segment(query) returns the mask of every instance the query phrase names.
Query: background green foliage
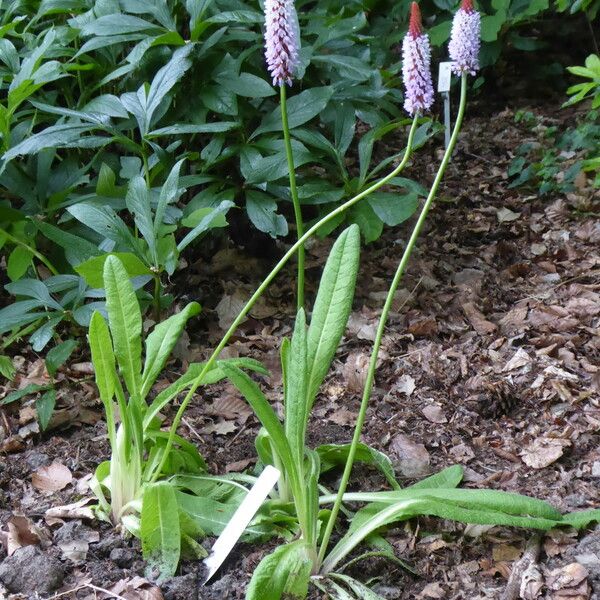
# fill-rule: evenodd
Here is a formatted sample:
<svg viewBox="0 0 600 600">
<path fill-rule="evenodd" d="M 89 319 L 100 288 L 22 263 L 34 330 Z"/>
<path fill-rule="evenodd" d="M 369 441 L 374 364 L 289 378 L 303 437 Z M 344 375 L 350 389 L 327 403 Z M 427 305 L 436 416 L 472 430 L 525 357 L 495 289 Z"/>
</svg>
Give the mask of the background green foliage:
<svg viewBox="0 0 600 600">
<path fill-rule="evenodd" d="M 93 310 L 103 310 L 102 269 L 108 253 L 117 255 L 133 279 L 144 308 L 151 305 L 157 315 L 171 303 L 165 281 L 180 267 L 182 253 L 193 260 L 202 239 L 234 225 L 241 243 L 257 236 L 283 237 L 289 234 L 291 207 L 277 95 L 268 79 L 263 58 L 262 5 L 256 0 L 13 0 L 0 5 L 0 190 L 0 254 L 6 265 L 5 285 L 18 302 L 2 311 L 1 334 L 9 334 L 8 343 L 29 334 L 36 350 L 42 350 L 66 322 L 74 333 L 87 326 Z M 407 25 L 409 0 L 297 0 L 302 36 L 301 67 L 290 94 L 289 109 L 300 196 L 307 221 L 315 220 L 383 174 L 397 156 L 378 162 L 377 144 L 406 124 L 402 103 L 399 47 Z M 564 12 L 565 35 L 597 17 L 599 1 L 482 0 L 482 66 L 492 66 L 502 52 L 544 50 L 538 25 Z M 385 225 L 395 226 L 412 215 L 424 190 L 412 180 L 396 178 L 386 190 L 357 205 L 343 220 L 358 223 L 365 241 L 377 240 Z M 421 7 L 438 58 L 443 58 L 457 0 L 422 0 Z M 415 147 L 425 143 L 439 128 L 425 119 L 416 135 Z M 1 360 L 2 373 L 11 373 L 5 359 Z M 484 69 L 477 86 L 493 71 Z"/>
</svg>

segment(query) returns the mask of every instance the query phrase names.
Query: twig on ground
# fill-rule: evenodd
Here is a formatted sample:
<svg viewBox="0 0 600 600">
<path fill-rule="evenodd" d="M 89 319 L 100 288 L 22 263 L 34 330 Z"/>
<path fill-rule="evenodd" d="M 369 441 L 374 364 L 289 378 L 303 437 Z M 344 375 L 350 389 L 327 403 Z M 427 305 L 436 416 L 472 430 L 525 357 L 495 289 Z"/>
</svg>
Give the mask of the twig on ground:
<svg viewBox="0 0 600 600">
<path fill-rule="evenodd" d="M 533 564 L 537 563 L 540 551 L 542 537 L 541 534 L 536 534 L 528 540 L 523 556 L 514 565 L 505 590 L 500 600 L 517 600 L 520 595 L 521 583 L 524 572 Z"/>
</svg>

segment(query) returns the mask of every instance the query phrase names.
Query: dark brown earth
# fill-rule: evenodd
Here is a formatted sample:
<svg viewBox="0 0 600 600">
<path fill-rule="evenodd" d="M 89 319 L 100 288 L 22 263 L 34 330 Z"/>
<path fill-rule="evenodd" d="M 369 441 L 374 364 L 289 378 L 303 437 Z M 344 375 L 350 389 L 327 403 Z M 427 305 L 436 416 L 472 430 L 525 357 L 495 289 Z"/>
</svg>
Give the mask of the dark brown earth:
<svg viewBox="0 0 600 600">
<path fill-rule="evenodd" d="M 540 199 L 533 190 L 509 189 L 506 172 L 514 148 L 537 133 L 514 122 L 512 110 L 486 115 L 482 106 L 467 123 L 452 165 L 401 287 L 382 347 L 380 364 L 363 440 L 392 457 L 400 481 L 408 483 L 455 463 L 465 466 L 465 485 L 518 492 L 542 498 L 564 511 L 600 507 L 600 436 L 600 205 L 588 182 L 579 179 L 576 192 Z M 6 531 L 12 515 L 23 514 L 39 527 L 41 543 L 18 550 L 10 559 L 0 548 L 0 580 L 13 589 L 31 564 L 41 597 L 82 598 L 161 598 L 160 592 L 142 579 L 144 571 L 138 542 L 123 539 L 104 524 L 78 520 L 47 524 L 45 510 L 89 496 L 84 479 L 109 454 L 91 372 L 83 354 L 80 363 L 60 375 L 58 426 L 43 436 L 34 431 L 31 406 L 2 409 L 0 428 L 0 529 Z M 511 572 L 533 534 L 517 529 L 471 527 L 432 519 L 418 519 L 388 533 L 397 554 L 419 573 L 417 577 L 383 561 L 364 563 L 352 573 L 389 599 L 501 599 Z M 313 412 L 310 444 L 350 441 L 370 348 L 386 290 L 410 229 L 410 224 L 386 232 L 383 238 L 363 249 L 361 273 L 349 329 Z M 240 299 L 247 297 L 270 267 L 268 259 L 249 258 L 241 249 L 225 246 L 209 261 L 197 260 L 186 273 L 190 298 L 199 295 L 205 310 L 192 326 L 165 378 L 182 370 L 187 362 L 207 357 Z M 185 418 L 180 432 L 196 444 L 215 473 L 248 468 L 255 462 L 253 439 L 259 427 L 231 386 L 220 386 L 199 395 Z M 600 533 L 562 530 L 544 536 L 534 579 L 523 598 L 600 598 Z M 280 277 L 238 332 L 227 354 L 260 358 L 273 372 L 263 387 L 275 403 L 281 398 L 277 346 L 292 324 L 293 281 L 290 272 Z M 240 545 L 212 585 L 197 592 L 198 565 L 185 563 L 179 576 L 161 587 L 163 598 L 241 599 L 252 571 L 268 547 Z M 70 470 L 74 480 L 61 491 L 48 494 L 31 486 L 32 472 L 57 460 Z M 427 184 L 432 180 L 439 150 L 431 146 L 420 153 L 405 174 Z M 315 285 L 331 241 L 315 241 L 309 246 L 309 298 L 314 297 Z M 44 377 L 32 352 L 23 347 L 18 386 Z M 385 483 L 376 473 L 359 466 L 351 483 L 353 489 L 382 489 Z M 60 544 L 75 540 L 88 547 L 79 560 L 61 558 Z M 534 109 L 546 124 L 559 124 L 569 116 L 550 106 Z M 112 590 L 111 597 L 92 587 Z M 541 595 L 531 595 L 538 581 Z M 231 408 L 223 418 L 223 401 Z"/>
</svg>

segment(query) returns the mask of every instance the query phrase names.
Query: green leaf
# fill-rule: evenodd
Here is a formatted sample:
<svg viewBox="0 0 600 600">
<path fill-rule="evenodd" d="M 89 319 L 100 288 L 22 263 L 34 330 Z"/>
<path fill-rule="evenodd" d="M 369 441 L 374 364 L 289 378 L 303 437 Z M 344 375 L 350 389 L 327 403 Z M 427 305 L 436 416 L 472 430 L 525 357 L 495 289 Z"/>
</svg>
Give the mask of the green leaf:
<svg viewBox="0 0 600 600">
<path fill-rule="evenodd" d="M 144 93 L 144 102 L 142 107 L 143 113 L 143 119 L 139 126 L 143 136 L 149 131 L 153 123 L 154 115 L 159 106 L 165 97 L 191 66 L 191 61 L 188 56 L 194 44 L 187 44 L 175 51 L 168 63 L 157 72 L 152 82 L 146 96 Z M 139 97 L 141 92 L 145 88 L 141 88 L 137 95 Z M 120 98 L 124 101 L 126 94 Z"/>
<path fill-rule="evenodd" d="M 42 431 L 46 429 L 50 421 L 56 402 L 56 391 L 52 389 L 44 393 L 41 397 L 36 400 L 36 411 L 39 424 Z"/>
<path fill-rule="evenodd" d="M 14 391 L 8 394 L 0 401 L 0 405 L 6 405 L 19 400 L 26 396 L 31 395 L 38 392 L 47 390 L 48 386 L 46 385 L 30 384 L 25 387 L 19 390 Z"/>
<path fill-rule="evenodd" d="M 5 286 L 6 290 L 13 295 L 30 297 L 40 302 L 43 306 L 57 310 L 62 311 L 63 307 L 55 300 L 51 296 L 47 287 L 43 282 L 36 279 L 22 279 L 22 280 L 14 282 Z"/>
<path fill-rule="evenodd" d="M 51 377 L 54 377 L 59 368 L 67 361 L 79 343 L 74 340 L 67 340 L 50 349 L 46 356 L 45 361 L 47 370 Z"/>
<path fill-rule="evenodd" d="M 232 73 L 218 82 L 226 89 L 240 96 L 252 98 L 260 98 L 272 96 L 276 93 L 270 83 L 258 76 L 248 73 L 242 73 L 237 76 Z"/>
<path fill-rule="evenodd" d="M 146 339 L 146 354 L 141 385 L 141 396 L 144 400 L 156 380 L 162 370 L 173 348 L 177 342 L 188 320 L 199 313 L 201 309 L 199 303 L 193 302 L 185 307 L 181 312 L 173 315 L 166 320 L 156 325 L 154 329 Z"/>
<path fill-rule="evenodd" d="M 23 277 L 32 264 L 33 253 L 28 248 L 21 246 L 16 246 L 11 252 L 7 261 L 7 274 L 11 281 L 15 281 Z"/>
<path fill-rule="evenodd" d="M 308 411 L 310 411 L 318 390 L 328 370 L 347 323 L 352 305 L 359 263 L 360 245 L 360 236 L 358 227 L 354 225 L 344 231 L 338 238 L 333 246 L 324 269 L 313 311 L 307 339 L 307 367 L 309 376 L 307 390 Z"/>
<path fill-rule="evenodd" d="M 104 285 L 106 292 L 106 305 L 114 347 L 114 353 L 129 392 L 133 398 L 140 399 L 141 381 L 141 343 L 142 319 L 138 301 L 128 275 L 122 263 L 114 256 L 109 256 L 106 260 L 104 267 Z"/>
<path fill-rule="evenodd" d="M 310 555 L 310 547 L 301 540 L 297 541 L 281 546 L 263 559 L 256 568 L 254 572 L 246 593 L 246 600 L 280 600 L 284 598 L 288 600 L 301 600 L 307 597 L 308 586 L 313 565 Z"/>
<path fill-rule="evenodd" d="M 147 243 L 153 265 L 158 268 L 157 243 L 150 204 L 150 194 L 144 178 L 138 175 L 131 180 L 129 184 L 125 200 L 127 208 L 134 218 L 134 222 L 142 236 Z"/>
<path fill-rule="evenodd" d="M 329 102 L 333 94 L 333 87 L 328 86 L 308 89 L 293 97 L 287 103 L 287 108 L 289 125 L 290 129 L 298 127 L 309 121 L 322 112 Z M 262 133 L 272 131 L 282 131 L 281 114 L 281 110 L 279 106 L 276 110 L 268 114 L 263 121 L 260 127 L 252 134 L 251 139 Z"/>
<path fill-rule="evenodd" d="M 180 253 L 201 234 L 216 226 L 214 223 L 218 223 L 222 215 L 226 214 L 229 209 L 234 206 L 234 203 L 228 200 L 224 200 L 201 220 L 199 224 L 186 235 L 177 245 L 177 249 Z"/>
<path fill-rule="evenodd" d="M 168 205 L 176 202 L 179 197 L 179 177 L 183 159 L 175 163 L 161 189 L 159 199 L 155 213 L 153 226 L 154 232 L 154 236 L 158 238 L 159 232 L 164 220 L 164 216 Z"/>
<path fill-rule="evenodd" d="M 83 238 L 60 229 L 48 223 L 39 221 L 35 223 L 44 236 L 64 249 L 67 261 L 73 266 L 77 266 L 89 258 L 99 254 L 101 252 L 94 244 Z M 101 284 L 93 287 L 102 287 L 102 282 Z"/>
<path fill-rule="evenodd" d="M 283 215 L 277 214 L 277 202 L 270 196 L 264 193 L 254 190 L 249 189 L 246 193 L 246 208 L 248 216 L 256 228 L 260 231 L 267 233 L 274 238 L 287 235 L 288 231 L 288 225 L 286 219 Z"/>
<path fill-rule="evenodd" d="M 16 373 L 16 369 L 13 364 L 11 358 L 0 354 L 0 374 L 7 379 L 12 380 Z"/>
<path fill-rule="evenodd" d="M 130 279 L 131 278 L 142 275 L 151 275 L 153 274 L 149 267 L 142 262 L 137 256 L 131 253 L 115 252 L 91 258 L 73 268 L 77 273 L 83 277 L 90 287 L 95 288 L 102 288 L 104 283 L 103 274 L 105 263 L 109 256 L 113 256 L 118 258 L 124 267 Z"/>
<path fill-rule="evenodd" d="M 451 488 L 455 488 L 459 485 L 463 478 L 464 470 L 460 465 L 453 465 L 410 486 L 405 489 L 418 489 Z"/>
<path fill-rule="evenodd" d="M 144 559 L 148 562 L 147 576 L 161 582 L 174 576 L 178 565 L 181 548 L 181 536 L 179 518 L 179 510 L 174 488 L 166 481 L 147 485 L 144 490 L 141 514 L 141 521 L 140 534 Z"/>
<path fill-rule="evenodd" d="M 137 241 L 125 223 L 110 206 L 101 206 L 94 204 L 84 202 L 80 202 L 69 207 L 68 211 L 79 221 L 100 235 L 117 243 L 122 245 L 129 250 L 135 250 L 138 246 Z"/>
<path fill-rule="evenodd" d="M 313 63 L 329 65 L 336 69 L 342 78 L 357 82 L 361 82 L 370 78 L 374 73 L 373 67 L 366 62 L 358 58 L 350 56 L 331 54 L 325 54 L 311 58 Z"/>
<path fill-rule="evenodd" d="M 353 593 L 352 597 L 358 598 L 361 600 L 385 600 L 382 596 L 378 595 L 365 585 L 357 580 L 349 576 L 337 573 L 331 573 L 330 577 L 344 583 Z"/>
<path fill-rule="evenodd" d="M 112 401 L 115 393 L 115 381 L 116 377 L 115 360 L 111 339 L 107 323 L 99 312 L 94 312 L 90 321 L 89 332 L 88 336 L 94 370 L 96 384 L 99 390 L 100 398 L 104 406 L 111 448 L 115 446 L 116 431 Z"/>
<path fill-rule="evenodd" d="M 396 480 L 392 463 L 390 459 L 382 452 L 376 450 L 360 442 L 357 446 L 355 460 L 376 467 L 385 477 L 392 488 L 400 490 L 400 486 Z M 316 451 L 320 457 L 321 473 L 327 472 L 337 466 L 342 466 L 346 463 L 351 446 L 350 444 L 328 444 L 317 447 Z"/>
<path fill-rule="evenodd" d="M 271 441 L 285 468 L 286 474 L 291 474 L 296 470 L 289 443 L 285 435 L 284 429 L 273 409 L 256 383 L 243 371 L 230 363 L 219 361 L 218 366 L 234 386 L 240 391 L 252 408 L 261 423 L 271 437 Z"/>
<path fill-rule="evenodd" d="M 376 240 L 380 237 L 383 230 L 383 223 L 368 203 L 361 202 L 355 205 L 351 208 L 349 213 L 350 217 L 359 227 L 366 243 L 372 242 Z"/>
<path fill-rule="evenodd" d="M 164 390 L 158 394 L 146 412 L 143 426 L 148 427 L 152 421 L 164 407 L 169 402 L 175 397 L 191 386 L 194 381 L 198 378 L 204 369 L 206 363 L 193 363 L 189 367 L 186 373 Z M 238 358 L 225 361 L 233 365 L 253 371 L 263 375 L 268 375 L 268 371 L 256 360 L 245 358 Z M 225 374 L 219 368 L 215 367 L 205 374 L 201 383 L 203 385 L 208 385 L 216 383 L 225 378 Z"/>
<path fill-rule="evenodd" d="M 112 36 L 138 32 L 164 31 L 161 27 L 132 15 L 123 14 L 119 12 L 102 16 L 85 24 L 81 29 L 81 35 L 85 37 L 90 36 Z"/>
<path fill-rule="evenodd" d="M 284 386 L 285 432 L 293 454 L 298 464 L 302 464 L 304 453 L 306 428 L 309 414 L 307 403 L 307 343 L 306 320 L 304 310 L 300 309 L 297 314 L 296 321 L 291 343 L 287 352 L 283 346 L 282 359 L 284 378 Z"/>
<path fill-rule="evenodd" d="M 410 218 L 415 212 L 418 206 L 418 195 L 415 193 L 404 194 L 406 195 L 381 192 L 375 192 L 368 197 L 368 203 L 378 217 L 388 226 L 396 226 Z"/>
<path fill-rule="evenodd" d="M 60 124 L 49 127 L 38 133 L 25 138 L 24 140 L 7 151 L 1 158 L 6 162 L 10 161 L 20 155 L 25 155 L 36 154 L 42 150 L 48 148 L 79 147 L 98 147 L 110 143 L 111 137 L 96 137 L 90 138 L 83 135 L 99 128 L 96 124 Z"/>
</svg>

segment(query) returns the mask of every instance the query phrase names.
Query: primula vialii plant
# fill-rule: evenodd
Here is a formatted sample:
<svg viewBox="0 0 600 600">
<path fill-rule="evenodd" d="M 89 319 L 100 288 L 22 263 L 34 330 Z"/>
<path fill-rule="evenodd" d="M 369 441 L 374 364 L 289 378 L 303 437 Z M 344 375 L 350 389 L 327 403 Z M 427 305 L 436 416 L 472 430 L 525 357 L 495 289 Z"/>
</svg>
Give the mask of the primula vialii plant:
<svg viewBox="0 0 600 600">
<path fill-rule="evenodd" d="M 468 76 L 478 71 L 479 17 L 470 1 L 464 1 L 454 21 L 450 51 L 461 79 L 459 107 L 449 145 L 399 261 L 383 306 L 371 355 L 353 438 L 349 444 L 307 447 L 306 438 L 311 412 L 344 332 L 350 314 L 359 265 L 360 237 L 356 224 L 343 231 L 332 246 L 311 312 L 303 307 L 303 263 L 299 261 L 298 309 L 291 339 L 281 343 L 284 409 L 282 421 L 248 371 L 267 373 L 257 362 L 245 359 L 219 360 L 219 355 L 251 308 L 285 265 L 319 229 L 396 177 L 406 166 L 412 154 L 418 122 L 433 104 L 429 41 L 423 29 L 418 4 L 412 3 L 409 30 L 403 42 L 403 70 L 406 110 L 412 117 L 404 153 L 398 165 L 387 175 L 342 204 L 303 233 L 286 118 L 285 87 L 293 80 L 301 39 L 292 0 L 266 0 L 266 61 L 274 83 L 281 87 L 281 114 L 290 167 L 290 192 L 296 213 L 298 237 L 246 304 L 205 363 L 193 365 L 188 372 L 148 404 L 147 397 L 186 321 L 200 309 L 194 303 L 153 329 L 142 348 L 142 324 L 135 294 L 117 257 L 107 259 L 104 272 L 107 300 L 108 324 L 98 312 L 91 321 L 90 340 L 98 385 L 106 409 L 112 453 L 111 461 L 99 467 L 94 482 L 102 514 L 141 537 L 145 559 L 160 578 L 173 576 L 182 552 L 200 557 L 202 550 L 194 539 L 203 534 L 219 535 L 256 479 L 256 473 L 210 475 L 194 447 L 176 434 L 178 426 L 197 389 L 227 377 L 252 407 L 262 427 L 255 444 L 261 465 L 274 465 L 281 473 L 279 484 L 244 533 L 245 542 L 280 536 L 285 542 L 262 560 L 253 574 L 246 595 L 248 600 L 305 599 L 311 582 L 337 600 L 380 598 L 363 583 L 343 573 L 346 564 L 374 554 L 402 564 L 383 536 L 386 526 L 425 514 L 470 523 L 549 529 L 561 525 L 580 527 L 600 518 L 600 510 L 562 515 L 547 503 L 523 496 L 490 490 L 456 489 L 462 478 L 461 466 L 452 467 L 402 490 L 386 455 L 359 442 L 375 378 L 379 350 L 393 299 L 454 150 L 465 112 Z M 391 491 L 346 492 L 355 460 L 373 465 L 383 473 Z M 187 390 L 167 433 L 161 427 L 161 412 L 171 400 Z M 344 469 L 336 492 L 325 489 L 322 474 L 342 465 Z M 112 399 L 117 400 L 121 425 L 117 425 Z M 354 552 L 361 545 L 368 546 L 362 554 Z M 336 541 L 330 544 L 335 529 Z"/>
</svg>

